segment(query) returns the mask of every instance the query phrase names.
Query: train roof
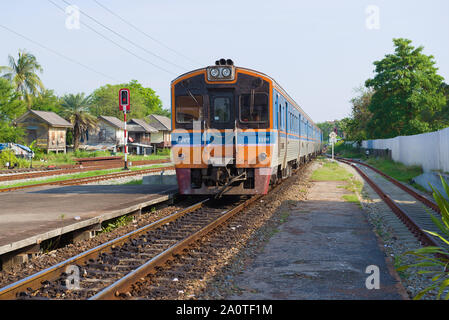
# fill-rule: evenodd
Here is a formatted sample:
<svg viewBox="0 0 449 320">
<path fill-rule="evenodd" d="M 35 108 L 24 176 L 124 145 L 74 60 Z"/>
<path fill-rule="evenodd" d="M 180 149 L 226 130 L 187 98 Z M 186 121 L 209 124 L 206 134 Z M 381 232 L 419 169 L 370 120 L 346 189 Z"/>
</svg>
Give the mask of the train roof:
<svg viewBox="0 0 449 320">
<path fill-rule="evenodd" d="M 288 98 L 288 100 L 305 115 L 307 119 L 319 129 L 311 118 L 296 102 L 280 85 L 277 81 L 270 76 L 264 73 L 251 69 L 248 68 L 235 66 L 236 70 L 243 70 L 258 74 L 267 78 L 271 80 L 273 83 L 276 89 L 277 89 Z M 202 71 L 206 72 L 206 70 L 209 66 L 208 67 L 196 69 L 185 73 L 172 80 L 171 83 L 172 84 L 178 80 L 193 73 L 198 73 L 196 72 Z"/>
</svg>

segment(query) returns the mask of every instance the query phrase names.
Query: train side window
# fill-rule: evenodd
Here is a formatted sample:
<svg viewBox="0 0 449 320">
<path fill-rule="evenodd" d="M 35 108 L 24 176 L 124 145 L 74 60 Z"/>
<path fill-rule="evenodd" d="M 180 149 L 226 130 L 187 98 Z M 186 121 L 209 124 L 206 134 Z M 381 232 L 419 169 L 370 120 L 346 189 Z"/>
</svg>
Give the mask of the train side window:
<svg viewBox="0 0 449 320">
<path fill-rule="evenodd" d="M 252 95 L 250 94 L 244 94 L 240 95 L 240 107 L 239 105 L 240 113 L 240 121 L 246 123 L 264 123 L 268 121 L 268 95 L 265 93 L 256 93 Z"/>
<path fill-rule="evenodd" d="M 198 121 L 202 119 L 203 100 L 203 96 L 199 96 L 178 96 L 176 99 L 176 122 L 181 123 L 191 123 L 194 121 Z"/>
</svg>

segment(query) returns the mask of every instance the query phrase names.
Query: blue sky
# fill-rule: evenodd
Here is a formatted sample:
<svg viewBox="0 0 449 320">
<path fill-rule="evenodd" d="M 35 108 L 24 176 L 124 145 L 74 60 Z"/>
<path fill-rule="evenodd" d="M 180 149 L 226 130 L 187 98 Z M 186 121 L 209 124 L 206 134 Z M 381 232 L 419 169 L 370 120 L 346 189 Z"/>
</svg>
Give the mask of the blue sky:
<svg viewBox="0 0 449 320">
<path fill-rule="evenodd" d="M 46 87 L 59 94 L 85 92 L 89 94 L 95 89 L 108 83 L 119 83 L 135 79 L 156 91 L 167 109 L 170 104 L 170 81 L 186 71 L 213 64 L 220 57 L 233 59 L 236 65 L 250 68 L 266 73 L 278 81 L 316 122 L 338 119 L 350 115 L 351 106 L 349 100 L 355 95 L 354 90 L 373 74 L 373 61 L 381 59 L 385 54 L 393 52 L 392 38 L 410 38 L 415 46 L 425 46 L 424 53 L 434 55 L 441 76 L 449 82 L 449 18 L 449 0 L 416 1 L 412 0 L 366 1 L 362 0 L 318 1 L 254 1 L 240 0 L 222 1 L 170 0 L 166 1 L 138 0 L 121 1 L 115 0 L 97 0 L 156 39 L 190 59 L 176 54 L 132 29 L 91 0 L 66 0 L 105 25 L 145 48 L 147 52 L 128 43 L 80 14 L 81 29 L 66 29 L 67 15 L 46 0 L 16 0 L 0 2 L 0 24 L 16 31 L 87 66 L 118 80 L 112 80 L 66 60 L 1 28 L 0 65 L 6 65 L 8 54 L 16 56 L 18 49 L 26 49 L 35 55 L 45 70 L 41 77 Z M 119 48 L 88 29 L 84 24 L 88 24 L 111 39 L 150 62 L 146 63 Z M 378 7 L 379 29 L 368 29 L 366 23 L 372 15 L 366 12 L 368 6 Z M 183 68 L 169 64 L 149 54 L 150 51 Z M 68 5 L 62 0 L 52 0 L 65 9 Z M 156 64 L 169 72 L 157 68 L 150 64 Z"/>
</svg>

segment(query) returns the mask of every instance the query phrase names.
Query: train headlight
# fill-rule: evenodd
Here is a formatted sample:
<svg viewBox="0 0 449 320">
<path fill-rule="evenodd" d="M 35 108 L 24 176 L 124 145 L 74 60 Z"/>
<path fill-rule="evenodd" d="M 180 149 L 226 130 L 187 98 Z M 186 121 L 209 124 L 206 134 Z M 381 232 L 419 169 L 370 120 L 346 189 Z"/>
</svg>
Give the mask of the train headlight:
<svg viewBox="0 0 449 320">
<path fill-rule="evenodd" d="M 210 70 L 210 75 L 213 77 L 217 77 L 219 74 L 219 70 L 216 68 L 214 68 Z"/>
<path fill-rule="evenodd" d="M 225 77 L 229 77 L 231 74 L 231 70 L 228 68 L 223 68 L 222 71 L 222 75 Z"/>
<path fill-rule="evenodd" d="M 265 161 L 267 158 L 267 154 L 263 152 L 259 154 L 259 160 L 261 161 Z"/>
<path fill-rule="evenodd" d="M 210 81 L 231 81 L 235 79 L 235 68 L 232 66 L 214 66 L 212 67 L 208 67 L 207 72 L 207 79 Z"/>
</svg>

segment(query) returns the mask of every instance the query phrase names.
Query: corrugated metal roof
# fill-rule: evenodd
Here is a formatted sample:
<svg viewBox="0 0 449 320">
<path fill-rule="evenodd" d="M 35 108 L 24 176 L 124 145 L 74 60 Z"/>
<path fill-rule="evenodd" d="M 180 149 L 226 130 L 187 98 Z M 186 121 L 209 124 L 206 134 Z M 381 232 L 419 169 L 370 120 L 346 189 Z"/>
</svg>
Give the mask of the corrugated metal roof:
<svg viewBox="0 0 449 320">
<path fill-rule="evenodd" d="M 72 124 L 53 112 L 46 111 L 30 110 L 29 112 L 36 115 L 51 125 L 57 127 L 72 127 Z"/>
<path fill-rule="evenodd" d="M 125 125 L 124 121 L 122 121 L 115 117 L 111 116 L 100 116 L 99 118 L 104 120 L 111 124 L 112 125 L 118 128 L 123 129 L 124 129 L 124 125 Z"/>
<path fill-rule="evenodd" d="M 150 125 L 154 127 L 156 129 L 162 131 L 171 131 L 171 120 L 167 117 L 159 115 L 150 115 L 149 117 L 149 121 Z"/>
<path fill-rule="evenodd" d="M 139 119 L 133 119 L 128 123 L 132 124 L 133 122 L 138 125 L 142 127 L 145 131 L 146 132 L 154 133 L 158 132 L 158 130 L 149 124 L 144 121 L 145 120 Z"/>
</svg>

